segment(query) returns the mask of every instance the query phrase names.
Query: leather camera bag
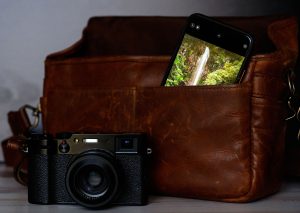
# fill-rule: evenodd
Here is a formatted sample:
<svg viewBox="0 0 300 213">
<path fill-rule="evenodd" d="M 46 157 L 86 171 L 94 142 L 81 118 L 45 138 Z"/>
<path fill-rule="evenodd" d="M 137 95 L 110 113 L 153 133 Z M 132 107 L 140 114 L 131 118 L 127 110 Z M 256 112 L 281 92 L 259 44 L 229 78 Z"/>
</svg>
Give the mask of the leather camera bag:
<svg viewBox="0 0 300 213">
<path fill-rule="evenodd" d="M 91 132 L 95 133 L 110 132 L 147 132 L 153 151 L 149 173 L 151 187 L 156 193 L 175 196 L 234 202 L 246 202 L 258 199 L 278 191 L 281 185 L 284 151 L 287 109 L 286 102 L 288 94 L 287 77 L 288 71 L 294 67 L 298 54 L 297 31 L 297 20 L 293 17 L 224 18 L 223 21 L 245 30 L 255 37 L 255 47 L 245 76 L 241 84 L 210 86 L 188 87 L 164 87 L 160 86 L 171 56 L 175 48 L 186 18 L 182 17 L 96 17 L 90 19 L 81 39 L 77 43 L 63 51 L 49 55 L 45 62 L 44 92 L 41 99 L 44 130 L 52 135 L 61 132 Z"/>
</svg>

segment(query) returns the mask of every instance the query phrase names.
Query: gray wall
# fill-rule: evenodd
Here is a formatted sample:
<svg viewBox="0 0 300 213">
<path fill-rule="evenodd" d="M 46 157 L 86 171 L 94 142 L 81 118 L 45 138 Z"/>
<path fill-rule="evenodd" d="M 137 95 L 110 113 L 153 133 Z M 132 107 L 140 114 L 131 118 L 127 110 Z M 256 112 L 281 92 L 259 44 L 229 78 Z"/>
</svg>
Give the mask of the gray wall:
<svg viewBox="0 0 300 213">
<path fill-rule="evenodd" d="M 50 53 L 66 48 L 80 38 L 82 30 L 86 24 L 89 17 L 95 16 L 118 15 L 138 15 L 187 16 L 195 12 L 216 16 L 257 15 L 261 15 L 291 11 L 295 8 L 296 1 L 288 0 L 222 0 L 53 0 L 49 1 L 41 0 L 0 0 L 0 109 L 0 140 L 7 137 L 11 134 L 6 120 L 6 113 L 10 110 L 15 110 L 25 103 L 36 104 L 42 93 L 42 87 L 44 71 L 44 67 L 43 63 L 46 56 Z M 2 151 L 0 157 L 0 162 L 2 159 Z"/>
</svg>

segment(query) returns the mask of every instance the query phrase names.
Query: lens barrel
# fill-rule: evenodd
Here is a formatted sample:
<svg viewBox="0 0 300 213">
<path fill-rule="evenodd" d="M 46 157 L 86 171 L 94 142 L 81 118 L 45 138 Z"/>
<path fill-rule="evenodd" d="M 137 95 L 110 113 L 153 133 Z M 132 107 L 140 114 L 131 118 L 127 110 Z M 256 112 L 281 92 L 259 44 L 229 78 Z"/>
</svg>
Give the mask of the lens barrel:
<svg viewBox="0 0 300 213">
<path fill-rule="evenodd" d="M 70 195 L 74 200 L 74 201 L 83 206 L 90 208 L 101 208 L 107 205 L 112 203 L 118 193 L 119 183 L 119 176 L 112 157 L 108 154 L 100 151 L 88 151 L 77 156 L 71 163 L 68 169 L 66 177 L 66 183 L 67 189 Z"/>
</svg>

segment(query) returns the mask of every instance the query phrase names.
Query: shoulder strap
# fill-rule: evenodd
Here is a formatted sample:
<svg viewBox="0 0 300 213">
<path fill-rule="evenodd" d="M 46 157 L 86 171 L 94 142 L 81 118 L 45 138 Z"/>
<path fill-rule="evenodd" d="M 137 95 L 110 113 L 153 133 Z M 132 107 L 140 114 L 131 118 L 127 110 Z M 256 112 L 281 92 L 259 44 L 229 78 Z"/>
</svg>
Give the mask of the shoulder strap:
<svg viewBox="0 0 300 213">
<path fill-rule="evenodd" d="M 14 168 L 14 176 L 17 181 L 23 185 L 27 185 L 28 170 L 27 149 L 27 138 L 31 132 L 35 131 L 39 131 L 40 108 L 38 107 L 36 108 L 29 105 L 24 105 L 16 111 L 10 111 L 8 114 L 8 122 L 10 126 L 11 130 L 14 135 L 9 138 L 4 140 L 1 145 L 3 150 L 5 162 L 7 166 L 10 166 Z M 28 111 L 32 111 L 32 120 L 28 115 Z"/>
</svg>

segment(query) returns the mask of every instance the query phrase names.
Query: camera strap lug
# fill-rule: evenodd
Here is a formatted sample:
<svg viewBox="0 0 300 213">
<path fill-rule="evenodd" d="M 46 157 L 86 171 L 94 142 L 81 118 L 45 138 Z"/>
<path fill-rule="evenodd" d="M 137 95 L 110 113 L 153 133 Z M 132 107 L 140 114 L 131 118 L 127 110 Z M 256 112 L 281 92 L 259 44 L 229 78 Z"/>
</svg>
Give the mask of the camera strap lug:
<svg viewBox="0 0 300 213">
<path fill-rule="evenodd" d="M 147 148 L 147 155 L 151 155 L 153 151 L 152 148 Z"/>
<path fill-rule="evenodd" d="M 25 105 L 24 108 L 32 111 L 32 114 L 31 114 L 34 119 L 33 118 L 33 122 L 31 122 L 31 128 L 36 128 L 38 127 L 40 122 L 41 106 L 42 105 L 38 104 L 37 107 L 34 107 L 30 105 Z"/>
</svg>

